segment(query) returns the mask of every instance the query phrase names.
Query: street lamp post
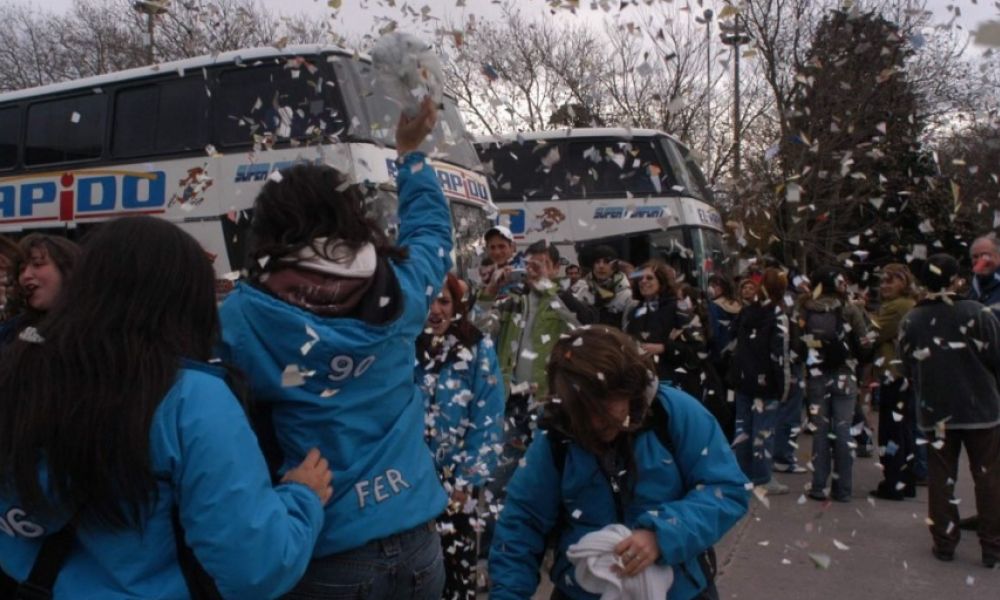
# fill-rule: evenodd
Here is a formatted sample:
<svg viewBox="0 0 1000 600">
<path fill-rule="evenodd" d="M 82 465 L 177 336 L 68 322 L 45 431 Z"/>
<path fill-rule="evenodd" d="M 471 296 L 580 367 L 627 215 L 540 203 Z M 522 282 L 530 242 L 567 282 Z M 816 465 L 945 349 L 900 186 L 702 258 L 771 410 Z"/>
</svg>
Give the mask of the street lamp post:
<svg viewBox="0 0 1000 600">
<path fill-rule="evenodd" d="M 738 181 L 741 176 L 741 154 L 740 123 L 740 46 L 749 43 L 752 38 L 741 21 L 741 16 L 737 12 L 731 25 L 720 22 L 720 37 L 723 44 L 731 46 L 734 59 L 734 89 L 733 112 L 734 144 L 734 175 Z"/>
<path fill-rule="evenodd" d="M 707 75 L 706 87 L 706 161 L 711 160 L 712 130 L 712 116 L 711 112 L 712 102 L 712 80 L 711 75 L 712 57 L 711 53 L 712 31 L 711 25 L 714 14 L 711 9 L 705 9 L 703 16 L 706 24 L 706 77 Z"/>
<path fill-rule="evenodd" d="M 147 16 L 148 56 L 148 62 L 152 65 L 155 61 L 155 50 L 154 37 L 155 17 L 168 12 L 168 8 L 169 0 L 135 0 L 132 5 L 135 10 Z"/>
</svg>

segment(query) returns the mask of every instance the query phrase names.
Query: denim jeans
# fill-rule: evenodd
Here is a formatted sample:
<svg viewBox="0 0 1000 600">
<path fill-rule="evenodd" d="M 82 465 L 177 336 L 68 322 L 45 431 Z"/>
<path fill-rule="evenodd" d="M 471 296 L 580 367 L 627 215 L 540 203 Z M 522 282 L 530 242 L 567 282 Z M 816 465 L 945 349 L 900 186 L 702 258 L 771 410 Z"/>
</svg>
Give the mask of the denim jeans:
<svg viewBox="0 0 1000 600">
<path fill-rule="evenodd" d="M 433 521 L 399 534 L 376 540 L 350 551 L 315 559 L 311 562 L 302 580 L 285 598 L 291 600 L 356 600 L 360 599 L 397 600 L 411 599 L 426 600 L 440 600 L 444 586 L 445 576 L 440 539 Z"/>
<path fill-rule="evenodd" d="M 739 464 L 745 475 L 756 485 L 762 485 L 770 481 L 772 473 L 772 459 L 774 447 L 774 432 L 779 402 L 778 400 L 755 399 L 748 395 L 737 392 L 735 396 L 735 436 L 733 448 Z"/>
<path fill-rule="evenodd" d="M 852 472 L 853 460 L 851 425 L 855 409 L 857 393 L 857 382 L 851 375 L 836 372 L 810 375 L 807 386 L 810 420 L 814 427 L 812 461 L 814 470 L 812 484 L 812 493 L 822 493 L 831 474 L 831 458 L 835 472 L 831 486 L 831 496 L 837 500 L 847 500 L 852 493 Z"/>
<path fill-rule="evenodd" d="M 787 399 L 779 405 L 777 412 L 774 445 L 773 462 L 789 465 L 797 464 L 795 443 L 802 424 L 802 412 L 805 389 L 803 365 L 793 365 L 791 372 L 792 376 Z"/>
</svg>

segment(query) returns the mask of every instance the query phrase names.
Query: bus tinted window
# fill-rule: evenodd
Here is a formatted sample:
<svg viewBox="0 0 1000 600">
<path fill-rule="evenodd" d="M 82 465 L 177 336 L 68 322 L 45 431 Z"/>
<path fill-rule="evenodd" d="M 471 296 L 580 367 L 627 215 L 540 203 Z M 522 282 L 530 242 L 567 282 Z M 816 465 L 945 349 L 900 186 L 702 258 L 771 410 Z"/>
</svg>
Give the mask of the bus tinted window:
<svg viewBox="0 0 1000 600">
<path fill-rule="evenodd" d="M 100 94 L 89 95 L 32 104 L 28 110 L 25 161 L 26 165 L 39 165 L 99 158 L 102 154 L 107 106 L 106 96 Z"/>
<path fill-rule="evenodd" d="M 277 142 L 322 142 L 329 136 L 339 136 L 345 131 L 346 122 L 336 94 L 336 84 L 326 74 L 326 69 L 300 58 L 294 58 L 277 65 L 256 66 L 224 72 L 220 78 L 220 88 L 216 104 L 216 130 L 220 143 L 227 146 L 248 144 L 258 142 L 269 144 Z"/>
<path fill-rule="evenodd" d="M 566 174 L 562 164 L 562 156 L 563 150 L 560 144 L 534 141 L 525 141 L 502 144 L 485 144 L 480 147 L 480 156 L 486 173 L 489 177 L 493 200 L 550 200 L 554 197 L 564 198 L 572 194 L 565 187 Z"/>
<path fill-rule="evenodd" d="M 480 157 L 489 176 L 494 200 L 528 200 L 577 199 L 659 195 L 677 195 L 684 189 L 678 186 L 669 162 L 663 158 L 656 139 L 623 140 L 610 138 L 602 139 L 571 139 L 567 141 L 516 141 L 503 144 L 483 143 L 479 146 Z"/>
<path fill-rule="evenodd" d="M 567 169 L 572 187 L 579 190 L 579 195 L 593 197 L 634 195 L 671 194 L 674 181 L 672 171 L 660 160 L 655 141 L 650 138 L 630 141 L 606 140 L 573 140 L 569 145 Z"/>
<path fill-rule="evenodd" d="M 8 169 L 12 168 L 16 165 L 18 153 L 18 144 L 20 132 L 20 109 L 16 107 L 0 110 L 0 169 Z"/>
<path fill-rule="evenodd" d="M 116 95 L 112 149 L 115 157 L 130 157 L 161 153 L 189 151 L 203 148 L 207 142 L 207 98 L 204 81 L 200 79 L 178 79 L 153 85 L 122 90 Z"/>
</svg>

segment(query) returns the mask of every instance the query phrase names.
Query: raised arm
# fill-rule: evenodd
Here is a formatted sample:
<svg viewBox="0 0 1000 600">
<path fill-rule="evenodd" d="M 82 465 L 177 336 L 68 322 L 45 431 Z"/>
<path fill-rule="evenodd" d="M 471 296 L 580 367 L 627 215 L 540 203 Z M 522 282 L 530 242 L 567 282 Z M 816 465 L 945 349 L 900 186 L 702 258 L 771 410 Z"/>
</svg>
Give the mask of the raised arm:
<svg viewBox="0 0 1000 600">
<path fill-rule="evenodd" d="M 420 113 L 411 120 L 402 115 L 397 131 L 397 151 L 400 157 L 396 180 L 399 197 L 399 212 L 400 224 L 398 244 L 409 249 L 409 258 L 397 270 L 401 277 L 408 280 L 413 289 L 426 290 L 424 313 L 428 309 L 431 301 L 437 294 L 447 272 L 451 267 L 452 232 L 450 211 L 436 174 L 427 162 L 424 154 L 416 149 L 435 125 L 436 111 L 430 99 L 425 99 Z"/>
</svg>

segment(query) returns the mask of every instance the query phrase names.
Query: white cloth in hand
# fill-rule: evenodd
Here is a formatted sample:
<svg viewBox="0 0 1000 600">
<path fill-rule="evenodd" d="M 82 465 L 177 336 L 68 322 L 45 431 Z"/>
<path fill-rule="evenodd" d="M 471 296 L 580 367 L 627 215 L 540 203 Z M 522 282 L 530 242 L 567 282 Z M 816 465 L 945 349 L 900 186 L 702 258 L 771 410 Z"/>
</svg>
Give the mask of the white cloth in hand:
<svg viewBox="0 0 1000 600">
<path fill-rule="evenodd" d="M 673 582 L 673 572 L 670 566 L 659 565 L 654 563 L 633 577 L 621 577 L 611 568 L 621 563 L 614 550 L 617 545 L 633 533 L 630 529 L 620 524 L 611 524 L 600 530 L 586 535 L 567 549 L 567 556 L 574 566 L 576 580 L 583 589 L 594 594 L 600 594 L 601 600 L 665 600 L 669 589 Z"/>
</svg>

